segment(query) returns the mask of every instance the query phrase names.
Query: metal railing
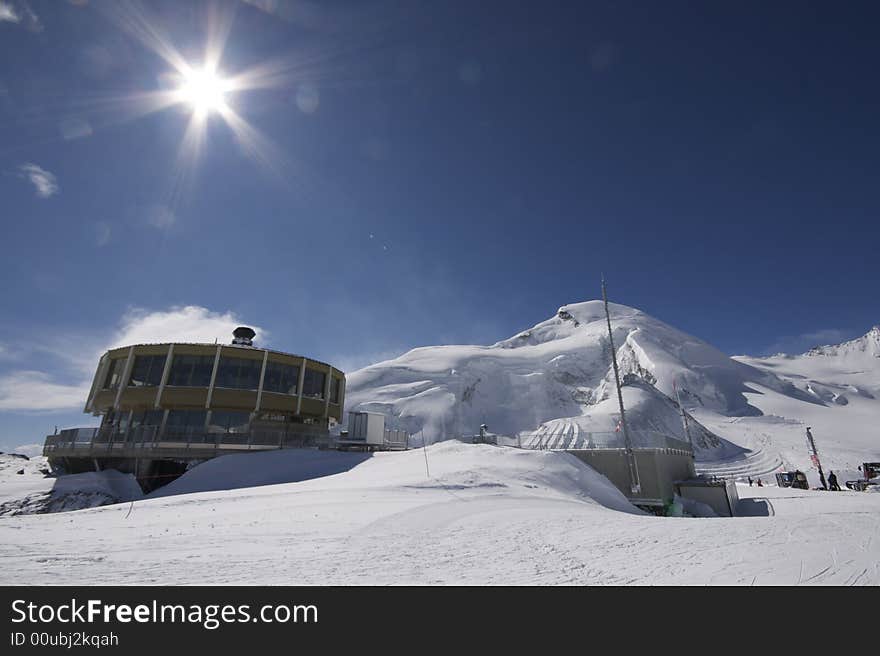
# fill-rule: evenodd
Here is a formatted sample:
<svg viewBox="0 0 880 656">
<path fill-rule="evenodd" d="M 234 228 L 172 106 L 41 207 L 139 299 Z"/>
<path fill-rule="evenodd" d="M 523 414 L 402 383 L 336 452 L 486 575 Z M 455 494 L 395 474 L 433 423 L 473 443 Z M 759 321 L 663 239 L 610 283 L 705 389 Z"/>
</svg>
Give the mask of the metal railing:
<svg viewBox="0 0 880 656">
<path fill-rule="evenodd" d="M 158 426 L 140 426 L 123 430 L 108 428 L 89 428 L 67 429 L 46 437 L 43 452 L 46 456 L 60 452 L 73 452 L 84 455 L 102 454 L 135 450 L 165 449 L 196 451 L 229 449 L 233 450 L 303 448 L 318 448 L 331 446 L 330 433 L 257 428 L 241 433 L 223 433 L 200 430 L 196 431 L 167 429 L 161 434 Z"/>
<path fill-rule="evenodd" d="M 522 432 L 517 436 L 522 448 L 542 450 L 614 449 L 626 449 L 625 441 L 622 432 L 611 431 L 595 432 L 578 432 L 571 430 Z M 630 429 L 630 441 L 633 449 L 673 449 L 690 452 L 694 451 L 689 443 L 658 431 Z"/>
</svg>

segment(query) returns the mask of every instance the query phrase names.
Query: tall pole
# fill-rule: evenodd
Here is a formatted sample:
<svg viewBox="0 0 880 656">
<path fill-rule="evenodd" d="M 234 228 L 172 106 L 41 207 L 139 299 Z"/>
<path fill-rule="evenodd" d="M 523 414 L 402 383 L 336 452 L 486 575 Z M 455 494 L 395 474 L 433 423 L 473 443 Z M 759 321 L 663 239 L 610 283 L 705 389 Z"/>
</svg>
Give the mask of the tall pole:
<svg viewBox="0 0 880 656">
<path fill-rule="evenodd" d="M 818 455 L 813 436 L 812 435 L 810 427 L 806 427 L 806 433 L 811 453 L 811 459 L 813 463 L 817 467 L 822 487 L 827 491 L 827 485 Z"/>
<path fill-rule="evenodd" d="M 603 274 L 602 279 L 602 292 L 608 330 L 610 346 L 612 355 L 612 360 L 620 411 L 620 423 L 624 436 L 625 452 L 629 467 L 631 490 L 633 494 L 639 493 L 641 489 L 637 465 L 631 444 L 628 428 L 625 417 L 625 413 L 620 381 L 619 372 L 614 343 L 607 298 L 605 278 Z"/>
<path fill-rule="evenodd" d="M 690 432 L 686 414 L 680 400 L 680 396 L 674 379 L 673 382 L 673 387 L 676 397 L 676 401 L 679 407 L 682 419 L 684 431 L 689 444 L 693 450 L 694 446 L 692 438 Z"/>
</svg>

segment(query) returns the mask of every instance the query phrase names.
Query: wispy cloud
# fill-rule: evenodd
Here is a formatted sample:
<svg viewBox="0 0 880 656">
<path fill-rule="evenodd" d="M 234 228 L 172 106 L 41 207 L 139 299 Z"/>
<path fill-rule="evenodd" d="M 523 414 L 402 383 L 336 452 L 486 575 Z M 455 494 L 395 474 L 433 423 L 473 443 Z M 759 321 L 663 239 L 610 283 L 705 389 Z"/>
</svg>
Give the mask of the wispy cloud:
<svg viewBox="0 0 880 656">
<path fill-rule="evenodd" d="M 18 446 L 13 449 L 13 452 L 27 456 L 29 458 L 42 455 L 43 445 L 33 443 L 31 444 L 25 444 Z"/>
<path fill-rule="evenodd" d="M 102 221 L 98 221 L 93 226 L 95 242 L 96 246 L 100 248 L 106 245 L 110 241 L 112 234 L 112 227 L 108 222 Z"/>
<path fill-rule="evenodd" d="M 120 322 L 120 327 L 106 348 L 111 348 L 123 345 L 174 341 L 187 342 L 226 342 L 231 340 L 232 330 L 241 324 L 241 320 L 232 312 L 217 313 L 200 306 L 178 306 L 162 311 L 150 311 L 138 308 L 132 309 L 123 316 Z M 257 341 L 262 344 L 266 343 L 269 334 L 261 328 L 253 327 L 257 332 Z"/>
<path fill-rule="evenodd" d="M 34 163 L 27 163 L 20 166 L 20 175 L 31 182 L 34 186 L 37 196 L 44 198 L 48 198 L 58 193 L 60 189 L 55 175 Z"/>
<path fill-rule="evenodd" d="M 59 124 L 59 130 L 62 136 L 66 140 L 72 140 L 90 136 L 93 134 L 92 128 L 87 120 L 79 117 L 69 117 L 62 120 Z"/>
<path fill-rule="evenodd" d="M 176 222 L 176 216 L 169 208 L 164 205 L 158 204 L 147 207 L 145 211 L 146 219 L 148 224 L 161 230 L 165 230 L 171 228 Z"/>
<path fill-rule="evenodd" d="M 410 348 L 400 347 L 402 348 L 391 349 L 364 354 L 341 354 L 330 358 L 329 361 L 333 366 L 348 374 L 373 364 L 393 359 L 410 350 Z"/>
<path fill-rule="evenodd" d="M 4 2 L 0 2 L 0 22 L 8 22 L 19 23 L 21 19 L 11 4 Z"/>
<path fill-rule="evenodd" d="M 56 383 L 48 373 L 38 371 L 22 370 L 0 376 L 0 410 L 33 411 L 43 411 L 65 409 L 84 406 L 89 391 L 90 381 L 85 380 L 75 384 Z"/>
<path fill-rule="evenodd" d="M 31 369 L 12 370 L 0 376 L 0 411 L 39 412 L 65 410 L 84 406 L 99 355 L 108 349 L 124 345 L 175 341 L 179 342 L 224 343 L 231 339 L 232 330 L 242 322 L 233 312 L 215 312 L 200 306 L 181 306 L 159 311 L 150 311 L 138 308 L 129 310 L 121 319 L 116 330 L 97 339 L 87 335 L 68 335 L 32 348 L 29 353 L 19 353 L 18 359 L 32 359 L 41 353 L 51 355 L 58 364 L 56 373 Z M 256 326 L 258 344 L 267 344 L 268 332 Z"/>
<path fill-rule="evenodd" d="M 798 354 L 803 353 L 814 347 L 818 346 L 838 344 L 853 338 L 857 336 L 852 332 L 834 328 L 827 328 L 801 334 L 784 336 L 779 338 L 763 352 L 768 355 L 781 353 L 790 354 Z"/>
<path fill-rule="evenodd" d="M 33 32 L 39 32 L 43 30 L 42 22 L 26 0 L 0 0 L 0 22 L 10 22 L 18 24 Z"/>
</svg>

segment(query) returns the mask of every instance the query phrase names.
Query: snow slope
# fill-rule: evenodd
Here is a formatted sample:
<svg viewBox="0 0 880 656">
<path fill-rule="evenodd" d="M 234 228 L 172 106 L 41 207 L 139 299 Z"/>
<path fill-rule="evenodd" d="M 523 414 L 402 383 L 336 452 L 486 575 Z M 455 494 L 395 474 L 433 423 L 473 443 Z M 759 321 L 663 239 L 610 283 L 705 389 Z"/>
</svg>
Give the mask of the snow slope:
<svg viewBox="0 0 880 656">
<path fill-rule="evenodd" d="M 350 467 L 325 462 L 330 476 L 260 487 L 176 495 L 67 513 L 0 518 L 0 583 L 5 584 L 264 584 L 854 584 L 880 585 L 880 494 L 815 492 L 740 487 L 750 517 L 707 519 L 659 518 L 637 513 L 606 480 L 568 454 L 549 451 L 529 451 L 449 441 L 416 451 L 378 454 Z M 298 451 L 278 452 L 293 480 L 318 469 L 316 461 L 297 463 Z M 195 469 L 185 475 L 199 488 Z M 254 458 L 251 453 L 229 459 Z"/>
<path fill-rule="evenodd" d="M 0 454 L 0 516 L 55 512 L 80 509 L 137 499 L 143 496 L 140 488 L 133 476 L 112 470 L 84 473 L 57 477 L 45 475 L 48 470 L 47 460 L 42 456 L 26 458 L 12 454 Z"/>
<path fill-rule="evenodd" d="M 523 446 L 534 448 L 567 449 L 597 446 L 609 440 L 619 441 L 620 434 L 616 429 L 620 416 L 618 400 L 616 394 L 591 406 L 586 414 L 543 422 L 536 431 L 521 434 L 521 442 Z M 682 418 L 678 406 L 652 385 L 639 381 L 635 381 L 622 388 L 628 425 L 632 443 L 636 446 L 656 446 L 658 434 L 684 439 Z M 743 453 L 744 449 L 723 440 L 707 429 L 688 414 L 688 433 L 698 452 L 704 455 L 711 453 L 715 458 L 734 457 Z"/>
<path fill-rule="evenodd" d="M 43 494 L 51 490 L 53 479 L 46 478 L 43 470 L 48 470 L 48 463 L 42 455 L 29 458 L 20 454 L 0 453 L 0 513 L 9 508 L 9 504 L 14 504 L 27 497 L 36 494 Z M 23 474 L 17 474 L 20 470 Z"/>
<path fill-rule="evenodd" d="M 788 464 L 806 470 L 810 468 L 805 442 L 805 428 L 811 426 L 826 474 L 829 469 L 837 470 L 840 480 L 858 477 L 857 466 L 866 461 L 880 461 L 880 326 L 876 326 L 863 336 L 841 344 L 817 347 L 801 355 L 780 354 L 763 358 L 736 356 L 735 360 L 766 372 L 793 386 L 813 399 L 813 403 L 803 403 L 798 397 L 782 394 L 759 384 L 750 384 L 749 403 L 763 411 L 764 416 L 740 419 L 698 415 L 703 422 L 722 433 L 737 432 L 756 445 L 775 448 Z"/>
</svg>

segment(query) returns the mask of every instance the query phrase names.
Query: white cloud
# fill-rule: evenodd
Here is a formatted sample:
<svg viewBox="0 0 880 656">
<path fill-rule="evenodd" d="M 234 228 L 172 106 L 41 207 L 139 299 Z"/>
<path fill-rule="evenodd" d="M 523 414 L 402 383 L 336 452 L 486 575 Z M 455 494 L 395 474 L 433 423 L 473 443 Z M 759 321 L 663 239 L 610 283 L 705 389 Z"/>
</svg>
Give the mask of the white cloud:
<svg viewBox="0 0 880 656">
<path fill-rule="evenodd" d="M 54 382 L 48 373 L 37 371 L 22 370 L 12 372 L 0 377 L 0 410 L 31 411 L 42 411 L 66 409 L 84 406 L 90 387 L 90 381 L 84 381 L 74 384 L 66 384 Z"/>
<path fill-rule="evenodd" d="M 50 172 L 33 163 L 28 163 L 20 166 L 20 172 L 21 176 L 29 180 L 34 186 L 37 195 L 42 198 L 48 198 L 59 192 L 56 176 Z"/>
<path fill-rule="evenodd" d="M 394 359 L 410 350 L 410 348 L 396 348 L 364 354 L 350 355 L 339 355 L 329 359 L 329 363 L 335 367 L 348 374 L 371 365 L 388 360 Z"/>
<path fill-rule="evenodd" d="M 20 22 L 21 18 L 16 12 L 14 7 L 10 4 L 5 2 L 0 2 L 0 22 L 4 21 L 18 23 Z"/>
<path fill-rule="evenodd" d="M 59 130 L 62 136 L 66 140 L 71 140 L 86 137 L 93 134 L 92 128 L 88 121 L 82 118 L 76 117 L 69 117 L 62 120 L 59 124 Z"/>
<path fill-rule="evenodd" d="M 0 377 L 0 411 L 49 411 L 84 407 L 99 357 L 107 349 L 134 344 L 172 342 L 230 343 L 234 328 L 243 323 L 233 312 L 218 313 L 200 306 L 183 306 L 161 311 L 150 311 L 138 308 L 131 309 L 120 320 L 119 327 L 108 336 L 97 339 L 86 336 L 66 335 L 46 344 L 33 348 L 31 358 L 35 352 L 49 353 L 59 361 L 59 371 L 67 370 L 69 381 L 58 375 L 30 369 L 10 371 Z M 255 328 L 258 344 L 266 344 L 267 332 L 250 324 Z M 29 355 L 19 352 L 18 360 Z"/>
<path fill-rule="evenodd" d="M 122 318 L 119 329 L 107 348 L 133 344 L 169 342 L 215 342 L 226 343 L 231 341 L 232 330 L 243 323 L 233 312 L 217 313 L 200 306 L 171 307 L 165 311 L 149 311 L 137 308 L 131 310 Z M 264 342 L 268 333 L 250 324 L 257 332 L 257 340 Z"/>
<path fill-rule="evenodd" d="M 26 0 L 19 0 L 11 1 L 8 0 L 4 1 L 0 1 L 0 21 L 12 22 L 21 25 L 29 30 L 33 32 L 38 32 L 43 30 L 43 26 L 39 18 Z"/>
<path fill-rule="evenodd" d="M 13 449 L 13 453 L 17 453 L 29 457 L 29 458 L 42 455 L 43 445 L 41 444 L 24 444 L 18 446 Z"/>
<path fill-rule="evenodd" d="M 775 354 L 779 353 L 794 354 L 799 354 L 817 346 L 838 344 L 851 339 L 855 336 L 852 332 L 839 329 L 822 329 L 797 335 L 791 335 L 780 337 L 763 352 L 767 354 Z"/>
</svg>

